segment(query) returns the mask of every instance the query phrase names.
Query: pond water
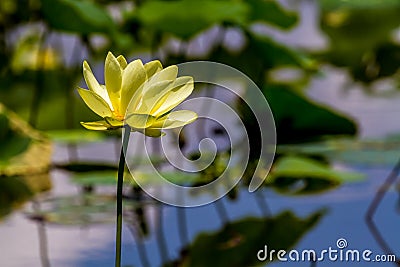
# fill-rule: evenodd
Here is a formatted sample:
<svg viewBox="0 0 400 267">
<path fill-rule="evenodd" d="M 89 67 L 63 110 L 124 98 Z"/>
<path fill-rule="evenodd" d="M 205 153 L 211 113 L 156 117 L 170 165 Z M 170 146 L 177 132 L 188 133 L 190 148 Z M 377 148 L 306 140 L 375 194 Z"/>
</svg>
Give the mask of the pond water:
<svg viewBox="0 0 400 267">
<path fill-rule="evenodd" d="M 366 179 L 360 182 L 345 184 L 327 193 L 305 196 L 285 196 L 270 189 L 263 189 L 254 193 L 249 193 L 245 190 L 240 190 L 236 200 L 223 199 L 203 207 L 191 208 L 178 208 L 170 206 L 162 206 L 148 199 L 143 206 L 143 216 L 148 233 L 143 235 L 137 219 L 133 221 L 130 212 L 126 211 L 123 235 L 123 266 L 162 266 L 162 262 L 179 259 L 181 251 L 196 240 L 201 233 L 217 233 L 227 225 L 234 225 L 239 221 L 247 221 L 251 217 L 264 218 L 277 216 L 283 212 L 288 211 L 303 219 L 312 214 L 320 212 L 319 217 L 302 235 L 292 250 L 313 249 L 318 252 L 328 248 L 337 249 L 336 243 L 339 238 L 346 238 L 348 245 L 347 249 L 371 250 L 374 255 L 386 253 L 377 241 L 377 237 L 368 226 L 365 219 L 365 214 L 377 190 L 391 170 L 391 165 L 370 167 L 372 166 L 337 163 L 339 167 L 353 170 L 366 174 Z M 66 217 L 61 217 L 63 224 L 53 218 L 57 223 L 49 223 L 31 219 L 27 211 L 32 210 L 34 203 L 26 203 L 24 207 L 15 211 L 0 222 L 0 249 L 2 256 L 2 266 L 12 267 L 31 266 L 112 266 L 114 259 L 114 240 L 115 234 L 114 215 L 114 205 L 107 205 L 98 200 L 99 213 L 103 212 L 103 216 L 90 214 L 85 217 L 86 209 L 78 210 L 85 202 L 80 199 L 81 187 L 71 181 L 71 173 L 55 169 L 49 174 L 53 184 L 52 190 L 44 194 L 45 198 L 53 198 L 69 197 L 77 202 L 70 207 L 78 218 L 71 218 L 69 226 Z M 399 195 L 392 189 L 385 196 L 374 217 L 376 227 L 389 247 L 398 255 Z M 261 232 L 259 237 L 245 254 L 252 264 L 257 263 L 257 252 L 262 248 L 263 237 Z M 364 262 L 346 262 L 325 260 L 313 266 L 364 266 Z M 67 157 L 67 147 L 58 145 L 54 154 L 54 161 Z M 309 262 L 275 262 L 268 266 L 310 266 Z M 88 146 L 79 153 L 79 157 L 93 156 L 95 146 Z M 104 186 L 96 193 L 103 195 L 109 195 L 115 191 L 112 186 Z M 394 265 L 392 263 L 370 262 L 368 266 Z M 42 202 L 38 209 L 46 209 L 48 204 Z M 125 209 L 130 211 L 129 201 L 125 201 Z M 268 239 L 268 231 L 265 235 L 265 243 Z M 111 142 L 105 146 L 114 147 Z M 286 231 L 291 232 L 291 225 Z"/>
</svg>

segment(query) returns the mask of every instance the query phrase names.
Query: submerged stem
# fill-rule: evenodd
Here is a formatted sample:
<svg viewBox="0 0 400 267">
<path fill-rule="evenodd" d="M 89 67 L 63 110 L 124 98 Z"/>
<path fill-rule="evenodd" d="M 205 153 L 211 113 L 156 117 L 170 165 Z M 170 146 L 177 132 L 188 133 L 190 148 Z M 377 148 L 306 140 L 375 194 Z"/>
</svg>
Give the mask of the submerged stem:
<svg viewBox="0 0 400 267">
<path fill-rule="evenodd" d="M 123 134 L 123 141 L 121 149 L 119 164 L 118 170 L 117 193 L 117 219 L 116 224 L 117 222 L 116 237 L 116 248 L 115 267 L 121 267 L 121 248 L 122 226 L 122 198 L 123 180 L 125 165 L 125 153 L 127 149 L 129 141 L 130 132 L 131 130 L 129 125 L 125 125 L 124 128 L 125 132 Z"/>
</svg>

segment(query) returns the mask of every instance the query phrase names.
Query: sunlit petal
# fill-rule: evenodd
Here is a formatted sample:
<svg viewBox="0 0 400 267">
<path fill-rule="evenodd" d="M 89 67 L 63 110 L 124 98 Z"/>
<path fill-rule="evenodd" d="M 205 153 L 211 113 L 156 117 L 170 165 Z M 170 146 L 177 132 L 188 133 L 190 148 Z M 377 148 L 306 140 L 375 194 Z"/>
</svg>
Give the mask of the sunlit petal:
<svg viewBox="0 0 400 267">
<path fill-rule="evenodd" d="M 131 114 L 127 116 L 125 120 L 127 124 L 133 128 L 138 129 L 144 129 L 150 126 L 156 119 L 156 118 L 150 115 L 146 114 Z"/>
<path fill-rule="evenodd" d="M 109 52 L 106 58 L 105 63 L 104 73 L 105 77 L 105 83 L 107 91 L 114 109 L 118 109 L 119 106 L 120 92 L 122 80 L 122 69 L 120 66 L 120 64 L 113 54 Z"/>
<path fill-rule="evenodd" d="M 136 129 L 135 131 L 139 132 L 147 136 L 152 137 L 160 137 L 165 135 L 167 134 L 163 132 L 159 129 L 152 129 L 146 128 L 148 129 Z"/>
<path fill-rule="evenodd" d="M 148 85 L 162 81 L 169 80 L 175 80 L 177 76 L 178 72 L 178 68 L 176 65 L 172 65 L 160 71 L 150 78 L 149 81 Z M 146 91 L 146 88 L 145 89 Z"/>
<path fill-rule="evenodd" d="M 86 129 L 91 130 L 106 130 L 110 128 L 110 124 L 109 126 L 103 119 L 102 121 L 88 122 L 81 122 L 81 125 L 85 127 Z"/>
<path fill-rule="evenodd" d="M 85 81 L 89 89 L 100 95 L 102 94 L 99 92 L 103 91 L 103 90 L 94 75 L 87 61 L 84 61 L 83 64 L 83 73 Z"/>
<path fill-rule="evenodd" d="M 112 111 L 113 110 L 114 110 L 109 96 L 106 88 L 105 85 L 99 85 L 102 87 L 104 94 L 102 95 L 100 95 L 107 103 Z"/>
<path fill-rule="evenodd" d="M 145 71 L 146 69 L 147 78 L 149 78 L 153 76 L 155 74 L 162 70 L 162 65 L 160 61 L 156 60 L 149 62 L 144 65 Z"/>
<path fill-rule="evenodd" d="M 141 60 L 136 60 L 129 63 L 126 68 L 123 72 L 122 80 L 121 97 L 121 102 L 120 113 L 125 114 L 126 109 L 133 96 L 140 86 L 145 82 L 146 78 L 146 72 Z"/>
<path fill-rule="evenodd" d="M 111 116 L 112 112 L 107 102 L 98 95 L 92 91 L 80 88 L 78 88 L 78 92 L 85 103 L 91 110 L 97 114 L 102 117 Z"/>
<path fill-rule="evenodd" d="M 126 68 L 127 64 L 127 62 L 124 56 L 120 55 L 117 57 L 117 61 L 119 62 L 121 68 L 124 69 Z"/>
<path fill-rule="evenodd" d="M 117 128 L 122 127 L 123 125 L 123 121 L 110 117 L 105 117 L 105 121 L 111 126 Z"/>
<path fill-rule="evenodd" d="M 83 70 L 84 78 L 89 89 L 90 90 L 91 90 L 105 100 L 109 105 L 111 107 L 112 105 L 106 89 L 104 85 L 100 85 L 94 75 L 89 65 L 86 61 L 84 61 L 83 66 Z"/>
<path fill-rule="evenodd" d="M 150 127 L 152 129 L 170 129 L 174 128 L 181 127 L 192 122 L 196 120 L 198 116 L 195 112 L 187 110 L 178 110 L 180 111 L 176 111 L 172 112 L 165 116 L 161 119 L 156 120 Z"/>
<path fill-rule="evenodd" d="M 137 101 L 136 96 L 132 99 L 132 106 L 128 109 L 133 111 L 131 112 L 133 113 L 146 114 L 151 114 L 150 112 L 157 103 L 168 91 L 172 89 L 172 87 L 173 81 L 164 80 L 157 83 L 152 84 L 141 96 L 140 100 L 137 104 L 133 101 Z M 133 104 L 136 104 L 136 107 L 132 110 L 131 107 L 133 108 Z"/>
<path fill-rule="evenodd" d="M 160 116 L 173 109 L 189 96 L 193 92 L 194 85 L 192 77 L 182 77 L 181 76 L 182 80 L 177 79 L 175 85 L 174 83 L 173 89 L 168 92 L 153 109 L 150 113 L 155 116 Z"/>
</svg>

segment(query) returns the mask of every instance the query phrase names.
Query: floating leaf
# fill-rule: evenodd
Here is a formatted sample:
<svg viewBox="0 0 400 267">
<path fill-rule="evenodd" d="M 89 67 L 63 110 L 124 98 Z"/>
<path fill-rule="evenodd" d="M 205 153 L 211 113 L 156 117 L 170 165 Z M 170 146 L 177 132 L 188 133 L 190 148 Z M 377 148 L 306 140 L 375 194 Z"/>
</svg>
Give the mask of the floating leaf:
<svg viewBox="0 0 400 267">
<path fill-rule="evenodd" d="M 0 113 L 0 135 L 1 145 L 0 158 L 3 162 L 7 162 L 11 158 L 25 151 L 28 147 L 31 141 L 30 138 L 12 130 L 10 126 L 10 122 L 8 117 L 4 113 Z"/>
<path fill-rule="evenodd" d="M 26 214 L 30 219 L 45 221 L 51 223 L 65 225 L 87 225 L 97 223 L 110 223 L 115 221 L 115 196 L 105 195 L 84 194 L 84 195 L 61 197 L 43 200 L 37 203 L 39 208 L 35 210 L 27 211 Z"/>
<path fill-rule="evenodd" d="M 308 100 L 304 97 L 283 86 L 265 86 L 263 90 L 272 111 L 276 123 L 278 143 L 296 142 L 317 139 L 329 135 L 354 135 L 356 132 L 356 126 L 354 122 L 339 113 L 321 105 L 316 104 Z"/>
<path fill-rule="evenodd" d="M 135 170 L 134 174 L 140 178 L 142 183 L 147 183 L 151 184 L 155 186 L 162 185 L 163 179 L 165 179 L 173 183 L 178 184 L 193 184 L 197 182 L 202 179 L 200 175 L 196 174 L 183 172 L 179 171 L 165 171 L 159 172 L 160 176 L 144 171 L 139 171 Z M 90 171 L 92 172 L 77 173 L 73 174 L 72 178 L 75 183 L 82 185 L 114 185 L 116 182 L 117 175 L 116 171 Z M 130 172 L 125 172 L 124 177 L 125 182 L 133 185 L 137 184 Z"/>
<path fill-rule="evenodd" d="M 106 136 L 101 132 L 97 131 L 88 131 L 84 129 L 72 129 L 68 130 L 56 130 L 46 131 L 47 136 L 53 140 L 54 141 L 60 143 L 82 143 L 95 142 L 102 141 L 104 140 Z"/>
<path fill-rule="evenodd" d="M 222 229 L 217 232 L 200 234 L 189 247 L 185 248 L 186 252 L 182 258 L 172 263 L 169 263 L 163 266 L 189 266 L 193 267 L 214 266 L 257 266 L 264 265 L 270 261 L 262 262 L 257 259 L 257 252 L 264 249 L 265 244 L 270 249 L 277 251 L 282 249 L 287 250 L 291 248 L 313 227 L 318 223 L 325 212 L 323 211 L 318 211 L 304 218 L 299 218 L 290 211 L 285 211 L 271 218 L 248 218 L 228 224 Z"/>
<path fill-rule="evenodd" d="M 398 137 L 389 137 L 384 139 L 368 140 L 346 139 L 331 139 L 319 142 L 306 143 L 291 145 L 282 145 L 277 148 L 278 153 L 302 154 L 308 156 L 322 156 L 331 160 L 343 162 L 347 164 L 360 164 L 370 166 L 392 166 L 397 163 L 400 155 L 400 141 Z"/>
<path fill-rule="evenodd" d="M 0 218 L 6 215 L 11 212 L 13 208 L 18 207 L 22 203 L 31 197 L 33 193 L 27 185 L 22 181 L 20 177 L 0 177 Z"/>
<path fill-rule="evenodd" d="M 40 175 L 32 175 L 19 177 L 15 176 L 0 177 L 0 218 L 10 213 L 14 209 L 20 207 L 23 203 L 29 199 L 36 193 L 48 190 L 51 188 L 51 182 L 48 174 L 44 174 Z"/>
<path fill-rule="evenodd" d="M 115 185 L 117 180 L 117 171 L 89 171 L 91 172 L 75 173 L 71 177 L 73 182 L 80 185 L 87 186 L 98 186 L 111 185 Z"/>
<path fill-rule="evenodd" d="M 304 157 L 294 156 L 283 156 L 277 160 L 273 167 L 268 179 L 266 180 L 268 184 L 272 186 L 279 191 L 287 193 L 296 194 L 314 193 L 324 191 L 335 187 L 341 184 L 342 182 L 357 181 L 361 180 L 364 176 L 359 173 L 344 172 L 335 170 L 319 161 Z"/>
<path fill-rule="evenodd" d="M 115 204 L 116 196 L 114 195 L 96 194 L 83 194 L 77 195 L 60 197 L 44 199 L 37 202 L 36 208 L 25 212 L 28 218 L 35 220 L 44 221 L 48 223 L 63 225 L 88 225 L 114 223 L 115 219 L 116 206 Z M 130 200 L 126 199 L 124 202 L 124 221 L 134 224 L 138 222 L 135 219 L 136 214 L 134 214 L 137 209 L 141 209 L 145 205 L 151 205 L 158 204 L 151 200 Z"/>
<path fill-rule="evenodd" d="M 39 132 L 33 129 L 15 114 L 8 110 L 2 105 L 0 103 L 0 143 L 2 148 L 0 151 L 0 175 L 8 175 L 12 176 L 23 175 L 29 175 L 46 172 L 50 164 L 51 150 L 51 142 Z"/>
</svg>

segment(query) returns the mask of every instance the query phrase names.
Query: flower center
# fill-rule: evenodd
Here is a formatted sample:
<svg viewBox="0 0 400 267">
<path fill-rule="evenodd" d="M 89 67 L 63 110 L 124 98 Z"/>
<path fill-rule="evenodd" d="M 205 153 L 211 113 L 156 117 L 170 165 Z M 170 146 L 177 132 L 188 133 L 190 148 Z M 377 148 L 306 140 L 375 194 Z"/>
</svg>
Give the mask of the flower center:
<svg viewBox="0 0 400 267">
<path fill-rule="evenodd" d="M 124 115 L 118 112 L 118 110 L 114 110 L 116 111 L 113 111 L 113 115 L 115 119 L 122 121 L 124 120 Z"/>
</svg>

